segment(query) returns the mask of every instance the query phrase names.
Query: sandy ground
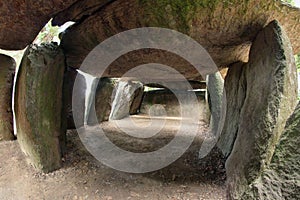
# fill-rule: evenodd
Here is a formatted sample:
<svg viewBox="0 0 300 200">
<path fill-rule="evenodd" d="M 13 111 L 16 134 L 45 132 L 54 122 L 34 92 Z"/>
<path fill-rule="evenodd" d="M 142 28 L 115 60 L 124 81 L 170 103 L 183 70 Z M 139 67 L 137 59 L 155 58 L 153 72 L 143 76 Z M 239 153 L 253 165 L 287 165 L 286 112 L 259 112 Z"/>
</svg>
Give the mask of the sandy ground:
<svg viewBox="0 0 300 200">
<path fill-rule="evenodd" d="M 222 159 L 217 152 L 213 152 L 205 159 L 199 162 L 198 155 L 198 151 L 203 139 L 202 133 L 207 132 L 207 126 L 203 124 L 201 130 L 190 149 L 177 161 L 161 170 L 144 174 L 131 174 L 117 171 L 102 164 L 89 154 L 82 144 L 78 136 L 76 131 L 68 131 L 67 152 L 63 159 L 63 168 L 50 174 L 43 174 L 33 169 L 28 163 L 24 155 L 21 151 L 17 141 L 0 143 L 0 153 L 1 157 L 0 168 L 0 200 L 41 200 L 39 199 L 54 200 L 66 199 L 75 200 L 83 199 L 116 200 L 141 200 L 139 199 L 160 200 L 168 199 L 173 200 L 196 200 L 206 199 L 211 200 L 226 199 L 225 176 L 224 164 Z M 159 148 L 171 140 L 176 129 L 173 125 L 167 126 L 156 136 L 151 139 L 136 139 L 126 135 L 116 127 L 114 123 L 108 122 L 101 125 L 105 131 L 107 136 L 116 144 L 124 149 L 137 152 L 142 152 L 152 150 Z M 139 124 L 147 123 L 146 119 L 136 119 Z"/>
</svg>

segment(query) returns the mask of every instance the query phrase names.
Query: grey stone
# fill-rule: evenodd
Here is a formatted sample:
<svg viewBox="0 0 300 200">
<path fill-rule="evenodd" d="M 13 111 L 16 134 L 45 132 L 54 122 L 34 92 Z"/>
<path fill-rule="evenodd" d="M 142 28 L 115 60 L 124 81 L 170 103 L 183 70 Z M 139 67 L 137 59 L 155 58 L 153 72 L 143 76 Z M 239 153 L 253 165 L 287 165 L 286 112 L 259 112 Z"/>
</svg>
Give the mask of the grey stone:
<svg viewBox="0 0 300 200">
<path fill-rule="evenodd" d="M 289 118 L 284 131 L 276 148 L 270 164 L 256 180 L 251 184 L 249 188 L 244 194 L 241 199 L 247 200 L 250 199 L 259 199 L 263 200 L 276 199 L 296 200 L 300 199 L 300 150 L 299 146 L 300 136 L 300 103 L 299 103 L 293 115 Z"/>
<path fill-rule="evenodd" d="M 132 103 L 134 101 L 135 95 L 136 97 L 135 92 L 139 90 L 143 90 L 143 85 L 141 82 L 128 80 L 120 80 L 116 88 L 115 98 L 114 99 L 112 105 L 112 109 L 109 118 L 111 120 L 119 120 L 129 116 Z"/>
<path fill-rule="evenodd" d="M 130 115 L 138 114 L 139 113 L 142 102 L 144 91 L 144 87 L 139 87 L 134 93 L 134 95 L 131 103 L 130 110 Z"/>
<path fill-rule="evenodd" d="M 282 134 L 286 121 L 293 111 L 297 101 L 297 83 L 295 62 L 290 42 L 284 31 L 277 21 L 273 21 L 259 33 L 251 48 L 249 64 L 244 68 L 247 86 L 246 97 L 240 116 L 240 124 L 238 130 L 237 137 L 231 154 L 226 162 L 228 189 L 228 196 L 232 199 L 240 199 L 248 189 L 250 184 L 259 177 L 262 172 L 268 165 L 271 161 L 276 145 Z"/>
<path fill-rule="evenodd" d="M 221 117 L 222 107 L 223 97 L 224 85 L 224 81 L 222 76 L 219 71 L 214 74 L 212 74 L 208 75 L 207 82 L 207 88 L 209 95 L 209 100 L 211 116 L 210 124 L 210 128 L 213 134 L 216 135 L 218 134 L 219 125 Z"/>
<path fill-rule="evenodd" d="M 228 157 L 232 150 L 236 137 L 239 128 L 240 120 L 240 113 L 245 101 L 246 93 L 246 78 L 244 74 L 244 69 L 247 65 L 244 63 L 236 63 L 229 67 L 229 69 L 225 81 L 226 103 L 223 107 L 223 114 L 225 118 L 224 120 L 224 124 L 217 146 L 222 152 L 225 157 Z"/>
<path fill-rule="evenodd" d="M 108 78 L 102 78 L 100 79 L 95 79 L 96 89 L 95 93 L 90 94 L 92 95 L 91 99 L 92 101 L 88 117 L 88 121 L 87 124 L 90 125 L 95 125 L 104 121 L 108 121 L 111 110 L 111 107 L 113 99 L 113 92 L 115 88 L 115 84 L 113 80 Z"/>
<path fill-rule="evenodd" d="M 31 162 L 36 168 L 45 172 L 50 172 L 61 167 L 61 153 L 59 139 L 60 135 L 64 134 L 62 128 L 62 122 L 61 118 L 62 110 L 62 94 L 63 78 L 65 66 L 65 59 L 62 51 L 56 44 L 52 43 L 50 44 L 44 44 L 40 46 L 33 45 L 29 46 L 25 53 L 18 73 L 16 87 L 15 106 L 18 140 L 21 148 L 28 157 Z"/>
</svg>

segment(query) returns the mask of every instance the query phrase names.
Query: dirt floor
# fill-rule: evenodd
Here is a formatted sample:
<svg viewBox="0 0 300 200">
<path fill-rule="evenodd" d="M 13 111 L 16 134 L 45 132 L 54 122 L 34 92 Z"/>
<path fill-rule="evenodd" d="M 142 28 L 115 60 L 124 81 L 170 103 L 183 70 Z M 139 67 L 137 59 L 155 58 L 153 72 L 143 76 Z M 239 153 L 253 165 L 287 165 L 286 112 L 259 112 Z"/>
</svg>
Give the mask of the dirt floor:
<svg viewBox="0 0 300 200">
<path fill-rule="evenodd" d="M 207 132 L 207 126 L 202 123 L 200 132 L 191 147 L 182 157 L 172 164 L 161 170 L 144 174 L 131 174 L 117 171 L 107 167 L 95 159 L 86 151 L 79 138 L 76 131 L 68 131 L 67 136 L 67 145 L 66 154 L 63 159 L 63 168 L 50 174 L 43 174 L 33 169 L 27 162 L 25 157 L 21 151 L 17 141 L 0 143 L 0 153 L 1 157 L 0 168 L 0 200 L 41 200 L 39 199 L 54 200 L 66 199 L 75 200 L 83 199 L 116 200 L 138 200 L 143 199 L 156 200 L 162 200 L 166 199 L 175 200 L 199 200 L 203 199 L 213 200 L 226 199 L 225 176 L 224 161 L 218 152 L 212 152 L 208 157 L 203 160 L 199 161 L 198 156 L 199 147 L 203 140 L 203 133 Z M 107 136 L 116 144 L 124 149 L 138 152 L 142 152 L 161 147 L 164 144 L 168 143 L 175 131 L 174 126 L 166 127 L 156 136 L 151 139 L 137 139 L 127 136 L 118 129 L 113 122 L 106 122 L 100 125 L 105 131 Z M 135 119 L 141 123 L 146 123 L 148 119 Z"/>
</svg>

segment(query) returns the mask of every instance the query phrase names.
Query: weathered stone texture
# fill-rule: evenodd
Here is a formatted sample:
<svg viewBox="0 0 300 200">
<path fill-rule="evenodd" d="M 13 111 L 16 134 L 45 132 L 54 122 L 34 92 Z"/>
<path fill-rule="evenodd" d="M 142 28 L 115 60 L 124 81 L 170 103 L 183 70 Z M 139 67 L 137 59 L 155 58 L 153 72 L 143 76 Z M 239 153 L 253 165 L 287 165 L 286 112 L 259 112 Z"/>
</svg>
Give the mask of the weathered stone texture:
<svg viewBox="0 0 300 200">
<path fill-rule="evenodd" d="M 109 120 L 109 116 L 111 112 L 111 108 L 114 97 L 113 93 L 115 88 L 115 84 L 114 81 L 108 78 L 102 78 L 96 80 L 97 85 L 95 89 L 96 89 L 94 96 L 92 96 L 92 102 L 88 117 L 88 121 L 87 124 L 90 125 L 94 125 L 101 122 Z"/>
<path fill-rule="evenodd" d="M 70 21 L 74 21 L 78 23 L 89 21 L 87 18 L 92 17 L 97 13 L 101 13 L 101 17 L 97 19 L 105 24 L 104 29 L 95 28 L 98 30 L 103 30 L 108 33 L 112 33 L 116 30 L 121 31 L 131 28 L 150 26 L 166 27 L 183 32 L 193 37 L 208 49 L 217 62 L 226 66 L 227 62 L 231 63 L 235 61 L 247 59 L 247 54 L 250 43 L 258 32 L 269 22 L 274 19 L 278 19 L 285 27 L 291 40 L 296 54 L 300 49 L 300 40 L 297 34 L 300 30 L 299 22 L 300 16 L 300 10 L 284 4 L 280 1 L 266 0 L 221 1 L 185 0 L 166 0 L 162 1 L 142 0 L 119 1 L 113 0 L 61 0 L 49 1 L 43 0 L 39 1 L 31 0 L 24 1 L 18 0 L 9 0 L 1 2 L 0 7 L 1 14 L 0 25 L 0 48 L 5 49 L 22 49 L 32 42 L 44 25 L 53 17 L 53 25 L 61 25 L 65 22 Z M 94 26 L 82 29 L 91 33 L 90 29 Z M 82 40 L 75 39 L 76 43 Z M 82 41 L 83 44 L 87 41 Z"/>
<path fill-rule="evenodd" d="M 109 3 L 115 1 L 113 0 L 80 0 L 73 4 L 68 8 L 62 11 L 56 15 L 53 19 L 52 24 L 55 25 L 62 25 L 67 22 L 70 21 L 78 22 L 83 18 L 87 16 L 89 16 L 93 14 L 102 7 L 108 4 Z"/>
<path fill-rule="evenodd" d="M 57 13 L 63 10 L 68 7 L 77 0 L 51 0 L 53 1 L 45 0 L 25 0 L 8 0 L 6 1 L 1 1 L 0 6 L 1 15 L 0 22 L 0 48 L 10 50 L 19 50 L 23 49 L 35 39 L 37 35 L 46 23 Z"/>
<path fill-rule="evenodd" d="M 220 123 L 221 117 L 223 97 L 224 87 L 224 81 L 219 71 L 216 73 L 208 75 L 207 82 L 207 89 L 209 93 L 209 100 L 211 116 L 210 124 L 210 128 L 213 134 L 216 135 L 218 134 L 218 131 Z"/>
<path fill-rule="evenodd" d="M 242 200 L 255 199 L 264 200 L 275 199 L 296 200 L 300 199 L 300 150 L 299 146 L 300 136 L 300 105 L 299 103 L 293 114 L 289 119 L 287 123 L 284 131 L 276 148 L 270 164 L 263 172 L 260 177 L 255 180 L 241 198 Z"/>
<path fill-rule="evenodd" d="M 239 129 L 240 119 L 240 113 L 245 101 L 246 95 L 246 81 L 244 73 L 246 67 L 246 63 L 236 63 L 229 67 L 229 69 L 225 81 L 226 104 L 222 107 L 224 118 L 224 124 L 218 143 L 218 147 L 222 152 L 225 157 L 228 157 L 232 150 L 236 137 L 237 133 Z"/>
<path fill-rule="evenodd" d="M 8 56 L 1 54 L 0 55 L 0 141 L 14 140 L 13 125 L 12 100 L 12 95 L 13 83 L 15 71 L 16 64 L 14 59 Z"/>
<path fill-rule="evenodd" d="M 300 26 L 297 26 L 300 16 L 300 10 L 282 4 L 278 1 L 264 1 L 260 0 L 250 1 L 205 1 L 199 0 L 193 1 L 171 0 L 164 1 L 134 0 L 126 1 L 114 1 L 88 17 L 79 24 L 75 25 L 68 29 L 63 37 L 62 45 L 66 53 L 67 61 L 68 65 L 78 68 L 84 59 L 91 50 L 106 39 L 118 33 L 135 28 L 146 27 L 161 27 L 168 28 L 182 32 L 190 36 L 202 45 L 209 53 L 216 63 L 218 67 L 223 67 L 238 61 L 247 62 L 251 43 L 259 31 L 271 21 L 278 18 L 289 32 L 289 35 L 292 39 L 295 51 L 295 53 L 300 51 L 299 46 L 300 40 L 296 33 L 300 31 Z M 141 51 L 125 55 L 112 64 L 110 69 L 106 72 L 105 76 L 110 77 L 121 77 L 125 72 L 141 63 L 137 60 L 150 60 L 154 61 L 159 60 L 165 64 L 172 66 L 186 77 L 192 80 L 196 80 L 200 77 L 193 69 L 178 57 L 166 53 L 162 51 L 152 52 L 149 56 L 149 50 L 145 51 Z M 288 13 L 292 13 L 290 17 Z"/>
<path fill-rule="evenodd" d="M 59 168 L 61 165 L 61 154 L 59 141 L 59 137 L 63 134 L 61 121 L 62 107 L 62 94 L 63 78 L 65 66 L 64 60 L 64 55 L 62 51 L 56 44 L 52 43 L 53 44 L 45 44 L 40 46 L 32 45 L 26 50 L 18 73 L 16 87 L 15 106 L 18 140 L 22 150 L 29 158 L 31 162 L 36 168 L 45 172 L 49 172 Z"/>
<path fill-rule="evenodd" d="M 73 115 L 77 115 L 76 116 L 78 120 L 76 124 L 78 128 L 84 125 L 85 106 L 86 94 L 86 89 L 87 89 L 85 77 L 74 69 L 69 67 L 67 67 L 65 71 L 64 78 L 64 85 L 63 89 L 64 105 L 66 114 L 66 121 L 67 129 L 74 129 L 76 128 Z M 77 83 L 75 88 L 75 85 L 75 79 Z M 73 106 L 75 106 L 75 109 L 73 109 Z M 73 97 L 75 101 L 73 101 Z"/>
<path fill-rule="evenodd" d="M 144 92 L 144 87 L 139 87 L 134 93 L 133 98 L 131 102 L 130 111 L 129 110 L 130 115 L 138 114 L 141 106 Z"/>
<path fill-rule="evenodd" d="M 131 106 L 136 96 L 136 92 L 138 93 L 142 90 L 143 92 L 143 85 L 141 82 L 135 81 L 128 80 L 130 81 L 128 81 L 120 80 L 116 88 L 116 91 L 114 99 L 112 105 L 112 109 L 109 118 L 111 120 L 119 120 L 124 118 L 130 115 L 130 112 Z"/>
<path fill-rule="evenodd" d="M 249 64 L 244 68 L 246 80 L 246 98 L 240 114 L 240 124 L 238 130 L 237 137 L 231 154 L 226 163 L 228 187 L 229 187 L 229 195 L 230 199 L 240 199 L 253 181 L 257 179 L 258 177 L 271 161 L 275 146 L 280 138 L 283 131 L 286 121 L 293 111 L 297 100 L 297 87 L 296 68 L 292 49 L 289 40 L 277 21 L 273 21 L 262 31 L 257 36 L 251 49 Z"/>
</svg>

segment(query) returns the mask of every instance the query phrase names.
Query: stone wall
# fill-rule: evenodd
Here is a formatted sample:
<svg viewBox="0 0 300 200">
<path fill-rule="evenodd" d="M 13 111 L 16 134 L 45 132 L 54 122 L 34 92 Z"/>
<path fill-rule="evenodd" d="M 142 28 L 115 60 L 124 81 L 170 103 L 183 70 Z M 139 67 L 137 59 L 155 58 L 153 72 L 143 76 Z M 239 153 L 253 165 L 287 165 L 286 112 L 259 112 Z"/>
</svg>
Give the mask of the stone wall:
<svg viewBox="0 0 300 200">
<path fill-rule="evenodd" d="M 245 101 L 246 95 L 246 86 L 245 67 L 248 66 L 244 63 L 235 63 L 229 67 L 229 69 L 225 81 L 226 104 L 222 108 L 224 116 L 223 115 L 224 125 L 218 143 L 218 147 L 222 152 L 225 157 L 229 156 L 231 152 L 239 129 L 240 119 L 240 113 Z M 227 116 L 226 114 L 227 111 Z"/>
<path fill-rule="evenodd" d="M 161 89 L 163 90 L 157 90 L 145 92 L 140 110 L 140 113 L 149 115 L 158 116 L 163 116 L 165 115 L 171 117 L 180 117 L 181 115 L 181 109 L 178 101 L 176 96 L 171 91 L 166 89 Z M 206 104 L 205 96 L 205 92 L 195 92 L 197 97 L 200 104 L 201 115 L 201 119 L 206 122 L 209 122 L 210 116 L 209 108 L 207 102 Z M 183 91 L 179 92 L 179 94 L 185 96 L 183 97 L 188 96 L 189 91 Z M 185 105 L 183 105 L 183 109 L 185 109 Z"/>
<path fill-rule="evenodd" d="M 8 56 L 0 54 L 0 141 L 12 140 L 14 139 L 13 126 L 12 100 L 12 94 L 15 70 L 16 65 L 14 59 Z"/>
</svg>

